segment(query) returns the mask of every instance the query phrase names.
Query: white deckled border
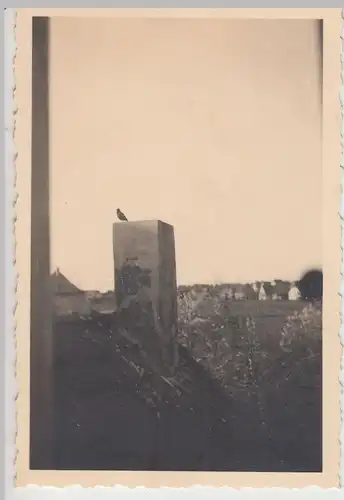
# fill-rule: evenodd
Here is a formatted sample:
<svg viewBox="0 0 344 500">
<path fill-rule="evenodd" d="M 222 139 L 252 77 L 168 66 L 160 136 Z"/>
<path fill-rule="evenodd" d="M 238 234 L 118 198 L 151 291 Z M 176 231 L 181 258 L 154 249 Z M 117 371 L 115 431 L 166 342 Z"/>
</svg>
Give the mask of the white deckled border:
<svg viewBox="0 0 344 500">
<path fill-rule="evenodd" d="M 340 441 L 340 460 L 339 475 L 340 487 L 344 488 L 344 424 L 343 426 L 344 411 L 344 352 L 343 348 L 344 344 L 344 281 L 344 203 L 344 140 L 344 26 L 342 26 L 341 33 L 341 77 L 340 96 L 341 118 L 341 156 L 340 167 L 342 172 L 341 177 L 341 206 L 340 210 L 341 228 L 341 285 L 340 289 L 341 301 L 341 315 L 340 338 L 342 347 L 341 358 L 341 371 L 340 375 L 341 397 L 341 430 L 339 439 Z M 342 9 L 342 19 L 344 19 L 344 9 Z"/>
<path fill-rule="evenodd" d="M 15 30 L 16 14 L 15 9 L 5 9 L 5 52 L 5 141 L 5 212 L 6 216 L 4 229 L 5 253 L 5 321 L 5 345 L 4 360 L 6 369 L 5 408 L 5 440 L 4 447 L 6 451 L 5 476 L 5 490 L 7 495 L 10 491 L 15 475 L 16 457 L 17 453 L 16 446 L 14 446 L 17 431 L 15 398 L 17 394 L 15 372 L 16 357 L 15 322 L 17 276 L 15 270 L 15 238 L 16 170 L 15 166 L 17 153 L 14 139 L 16 115 L 17 110 L 14 98 L 15 87 L 14 66 L 17 48 L 15 38 Z"/>
</svg>

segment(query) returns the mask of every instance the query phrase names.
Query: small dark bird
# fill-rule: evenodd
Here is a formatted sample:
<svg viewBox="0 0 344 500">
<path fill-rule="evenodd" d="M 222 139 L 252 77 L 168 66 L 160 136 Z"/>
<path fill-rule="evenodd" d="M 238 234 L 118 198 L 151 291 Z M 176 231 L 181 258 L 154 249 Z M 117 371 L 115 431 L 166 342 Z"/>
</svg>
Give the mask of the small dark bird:
<svg viewBox="0 0 344 500">
<path fill-rule="evenodd" d="M 119 220 L 124 221 L 128 221 L 128 220 L 124 214 L 123 214 L 119 208 L 117 208 L 117 216 Z"/>
</svg>

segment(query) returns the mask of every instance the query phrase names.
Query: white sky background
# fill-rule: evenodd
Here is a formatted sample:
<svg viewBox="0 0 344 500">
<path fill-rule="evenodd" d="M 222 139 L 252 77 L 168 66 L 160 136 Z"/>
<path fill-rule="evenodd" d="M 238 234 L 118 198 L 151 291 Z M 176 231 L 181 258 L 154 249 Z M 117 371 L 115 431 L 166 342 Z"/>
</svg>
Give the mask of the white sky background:
<svg viewBox="0 0 344 500">
<path fill-rule="evenodd" d="M 321 122 L 319 50 L 316 21 L 230 20 L 158 20 L 53 18 L 51 30 L 51 158 L 52 268 L 57 267 L 81 289 L 113 289 L 112 223 L 116 220 L 116 208 L 120 207 L 131 220 L 159 219 L 175 225 L 177 275 L 179 284 L 206 282 L 237 282 L 274 278 L 297 279 L 302 272 L 314 266 L 321 266 L 322 229 L 321 224 Z"/>
</svg>

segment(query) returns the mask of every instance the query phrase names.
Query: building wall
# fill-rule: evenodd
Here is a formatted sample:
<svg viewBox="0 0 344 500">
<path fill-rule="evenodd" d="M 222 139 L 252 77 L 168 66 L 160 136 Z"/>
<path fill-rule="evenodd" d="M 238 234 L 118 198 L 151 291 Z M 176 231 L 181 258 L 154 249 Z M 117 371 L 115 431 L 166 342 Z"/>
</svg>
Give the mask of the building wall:
<svg viewBox="0 0 344 500">
<path fill-rule="evenodd" d="M 299 289 L 297 287 L 293 286 L 290 290 L 288 295 L 288 299 L 291 300 L 299 300 L 301 296 Z"/>
<path fill-rule="evenodd" d="M 82 316 L 88 316 L 91 312 L 91 304 L 84 293 L 74 294 L 76 295 L 59 294 L 54 296 L 54 309 L 55 313 L 59 316 L 72 315 L 70 314 L 76 313 Z"/>
</svg>

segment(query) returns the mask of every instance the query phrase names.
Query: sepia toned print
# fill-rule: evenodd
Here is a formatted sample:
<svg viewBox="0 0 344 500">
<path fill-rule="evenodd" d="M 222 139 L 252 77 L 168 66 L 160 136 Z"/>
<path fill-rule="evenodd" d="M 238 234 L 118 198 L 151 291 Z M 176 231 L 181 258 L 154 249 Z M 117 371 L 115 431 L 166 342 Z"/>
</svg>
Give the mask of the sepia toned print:
<svg viewBox="0 0 344 500">
<path fill-rule="evenodd" d="M 297 474 L 305 484 L 314 484 L 328 471 L 324 398 L 327 314 L 327 249 L 323 243 L 328 230 L 324 225 L 324 172 L 322 130 L 326 107 L 322 96 L 328 82 L 323 75 L 326 23 L 310 19 L 123 18 L 32 17 L 32 69 L 30 347 L 30 427 L 29 470 L 72 474 L 76 471 L 142 471 L 158 473 L 254 473 Z"/>
</svg>

